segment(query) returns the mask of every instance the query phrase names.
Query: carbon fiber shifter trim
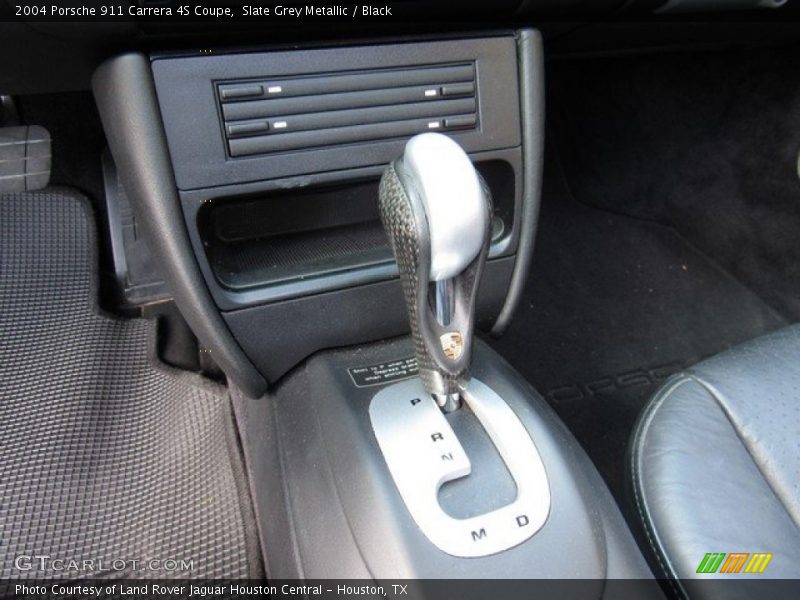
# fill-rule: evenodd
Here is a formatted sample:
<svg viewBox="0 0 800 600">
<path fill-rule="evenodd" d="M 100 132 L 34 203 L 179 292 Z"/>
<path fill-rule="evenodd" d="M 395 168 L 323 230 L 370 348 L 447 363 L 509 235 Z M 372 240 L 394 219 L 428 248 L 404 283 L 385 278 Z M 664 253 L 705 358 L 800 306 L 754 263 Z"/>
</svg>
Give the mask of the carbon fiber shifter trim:
<svg viewBox="0 0 800 600">
<path fill-rule="evenodd" d="M 121 320 L 100 314 L 95 303 L 97 292 L 95 234 L 87 200 L 65 190 L 0 196 L 0 446 L 0 579 L 82 578 L 102 576 L 141 578 L 248 578 L 262 575 L 250 506 L 227 390 L 194 374 L 169 369 L 155 360 L 155 323 L 142 320 Z M 63 561 L 102 561 L 107 571 L 59 569 L 59 563 L 14 565 L 16 557 L 43 555 Z M 167 568 L 166 560 L 185 561 L 186 570 Z"/>
<path fill-rule="evenodd" d="M 482 251 L 454 281 L 454 293 L 455 305 L 452 319 L 447 327 L 442 327 L 436 320 L 429 305 L 428 292 L 430 273 L 430 236 L 424 209 L 413 188 L 413 184 L 404 179 L 402 161 L 398 160 L 388 167 L 382 177 L 379 190 L 380 215 L 399 269 L 421 378 L 426 388 L 433 393 L 445 395 L 459 393 L 458 382 L 468 378 L 474 332 L 474 307 L 479 281 L 488 253 L 491 227 L 486 228 Z M 458 359 L 447 358 L 440 339 L 451 332 L 458 332 L 463 340 L 463 349 Z M 488 218 L 486 223 L 491 223 L 491 203 L 487 202 Z M 483 181 L 487 199 L 490 195 Z"/>
</svg>

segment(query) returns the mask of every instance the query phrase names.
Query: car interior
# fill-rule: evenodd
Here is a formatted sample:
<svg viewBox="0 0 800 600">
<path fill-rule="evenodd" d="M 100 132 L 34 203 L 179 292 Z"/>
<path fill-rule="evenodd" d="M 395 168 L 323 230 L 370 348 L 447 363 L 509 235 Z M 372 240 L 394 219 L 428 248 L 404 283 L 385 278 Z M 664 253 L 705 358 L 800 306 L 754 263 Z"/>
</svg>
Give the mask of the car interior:
<svg viewBox="0 0 800 600">
<path fill-rule="evenodd" d="M 172 2 L 123 2 L 124 18 L 89 21 L 45 18 L 10 1 L 0 6 L 0 582 L 2 597 L 43 597 L 35 582 L 207 581 L 250 586 L 219 592 L 262 593 L 269 582 L 296 582 L 280 594 L 439 598 L 491 596 L 605 598 L 796 598 L 800 590 L 800 302 L 800 5 L 786 0 L 513 0 L 465 3 L 458 16 L 446 0 L 390 4 L 365 18 L 346 2 L 334 16 L 257 18 L 161 18 Z"/>
</svg>

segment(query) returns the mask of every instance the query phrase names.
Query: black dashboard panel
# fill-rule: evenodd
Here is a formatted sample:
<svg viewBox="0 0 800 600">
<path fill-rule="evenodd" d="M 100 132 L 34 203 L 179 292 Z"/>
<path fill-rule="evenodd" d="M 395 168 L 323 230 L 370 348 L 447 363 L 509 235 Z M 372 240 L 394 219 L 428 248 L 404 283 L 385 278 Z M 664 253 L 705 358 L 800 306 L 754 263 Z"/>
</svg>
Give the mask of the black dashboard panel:
<svg viewBox="0 0 800 600">
<path fill-rule="evenodd" d="M 153 72 L 178 186 L 181 191 L 385 164 L 400 154 L 406 139 L 427 130 L 428 124 L 441 120 L 440 128 L 451 134 L 468 152 L 519 146 L 520 142 L 516 49 L 513 37 L 505 37 L 275 52 L 153 59 Z M 433 90 L 442 95 L 449 83 L 467 78 L 449 73 L 448 67 L 474 72 L 478 115 L 476 126 L 467 129 L 447 127 L 446 120 L 475 112 L 475 108 L 452 107 L 452 113 L 430 114 L 425 91 Z M 373 123 L 333 121 L 334 112 L 341 117 L 346 110 L 365 112 L 361 100 L 368 93 L 416 89 L 421 85 L 415 102 L 399 96 L 396 102 L 382 105 L 398 110 L 412 103 L 419 108 L 399 115 L 387 115 Z M 268 124 L 269 130 L 254 136 L 229 139 L 225 124 L 253 125 Z M 329 124 L 310 132 L 292 112 L 303 101 L 319 122 L 327 117 Z M 320 110 L 319 94 L 345 93 L 350 99 L 328 111 Z M 220 91 L 235 89 L 253 88 L 257 95 L 220 102 Z M 352 81 L 376 76 L 385 80 L 381 85 Z M 296 102 L 271 111 L 269 105 L 294 98 Z M 342 87 L 341 80 L 350 78 L 350 87 Z M 284 151 L 268 152 L 271 144 Z M 296 121 L 304 131 L 291 130 Z M 434 72 L 425 79 L 425 67 Z M 255 112 L 240 110 L 255 105 Z M 372 129 L 366 132 L 359 139 L 359 130 Z M 292 85 L 301 90 L 292 95 Z"/>
<path fill-rule="evenodd" d="M 516 252 L 523 195 L 517 41 L 511 34 L 491 37 L 273 52 L 155 57 L 151 65 L 190 239 L 212 297 L 223 312 L 394 279 L 397 274 L 377 216 L 377 182 L 385 165 L 401 154 L 406 141 L 415 134 L 435 129 L 455 138 L 482 168 L 495 198 L 496 231 L 489 258 L 512 256 Z M 234 236 L 221 223 L 250 222 Z"/>
<path fill-rule="evenodd" d="M 120 116 L 139 83 L 125 82 L 125 68 L 104 69 L 115 77 L 96 78 L 95 90 L 117 164 L 135 156 L 138 168 L 168 168 L 175 176 L 171 194 L 180 205 L 180 223 L 170 203 L 170 223 L 152 222 L 155 237 L 172 238 L 155 244 L 155 248 L 175 246 L 179 232 L 182 258 L 160 257 L 174 286 L 185 289 L 175 299 L 185 314 L 196 310 L 180 301 L 191 296 L 213 304 L 225 327 L 213 318 L 192 319 L 214 354 L 217 343 L 233 354 L 230 335 L 262 376 L 273 383 L 302 359 L 321 349 L 365 342 L 402 334 L 408 329 L 395 267 L 377 216 L 377 182 L 386 164 L 400 155 L 407 140 L 419 131 L 440 130 L 461 143 L 484 176 L 495 198 L 492 245 L 479 300 L 478 323 L 485 329 L 497 328 L 498 319 L 511 311 L 527 269 L 538 211 L 543 143 L 543 59 L 541 37 L 532 29 L 480 38 L 407 40 L 402 43 L 252 52 L 158 54 L 150 57 L 150 81 L 159 107 L 143 106 L 163 128 L 160 135 L 170 150 L 145 159 L 128 143 L 136 134 Z M 163 213 L 164 191 L 152 197 L 133 191 L 130 195 L 139 212 Z M 153 178 L 143 172 L 123 184 L 145 191 L 137 182 Z"/>
</svg>

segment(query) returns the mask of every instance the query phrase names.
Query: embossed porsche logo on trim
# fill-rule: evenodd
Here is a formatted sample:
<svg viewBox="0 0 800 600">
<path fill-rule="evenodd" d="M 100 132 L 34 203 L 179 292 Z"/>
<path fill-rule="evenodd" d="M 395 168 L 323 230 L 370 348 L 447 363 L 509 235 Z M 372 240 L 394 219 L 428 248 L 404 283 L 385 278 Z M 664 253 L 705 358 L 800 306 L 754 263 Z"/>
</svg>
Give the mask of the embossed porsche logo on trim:
<svg viewBox="0 0 800 600">
<path fill-rule="evenodd" d="M 444 353 L 448 359 L 455 361 L 459 359 L 463 350 L 463 340 L 462 335 L 458 332 L 450 332 L 441 336 L 440 340 L 442 347 Z"/>
</svg>

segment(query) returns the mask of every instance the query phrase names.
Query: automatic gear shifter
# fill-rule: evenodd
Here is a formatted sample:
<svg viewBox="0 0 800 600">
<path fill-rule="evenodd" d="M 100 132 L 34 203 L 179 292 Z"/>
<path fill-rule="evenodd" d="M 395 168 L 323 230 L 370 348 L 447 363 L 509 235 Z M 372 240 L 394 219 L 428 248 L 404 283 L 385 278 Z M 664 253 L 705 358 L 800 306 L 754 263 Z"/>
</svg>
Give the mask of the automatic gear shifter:
<svg viewBox="0 0 800 600">
<path fill-rule="evenodd" d="M 484 556 L 501 552 L 526 541 L 546 522 L 550 506 L 549 484 L 544 465 L 530 435 L 510 406 L 491 388 L 469 374 L 474 334 L 476 292 L 490 244 L 490 204 L 488 191 L 463 150 L 452 140 L 440 134 L 426 133 L 409 140 L 403 156 L 386 169 L 380 187 L 380 213 L 398 264 L 421 377 L 393 383 L 377 392 L 370 402 L 369 413 L 375 437 L 397 488 L 415 522 L 433 544 L 450 555 L 462 557 Z M 516 484 L 515 501 L 493 510 L 464 519 L 449 516 L 439 503 L 438 494 L 443 483 L 471 475 L 470 453 L 485 452 L 473 444 L 465 448 L 453 431 L 446 414 L 459 406 L 461 399 L 483 428 Z"/>
<path fill-rule="evenodd" d="M 468 380 L 474 330 L 476 293 L 490 244 L 491 205 L 488 189 L 461 147 L 449 138 L 439 133 L 424 133 L 413 138 L 407 143 L 403 156 L 388 167 L 383 176 L 380 187 L 380 211 L 382 220 L 398 265 L 409 316 L 421 379 L 444 412 L 450 412 L 460 405 L 459 385 Z"/>
</svg>

